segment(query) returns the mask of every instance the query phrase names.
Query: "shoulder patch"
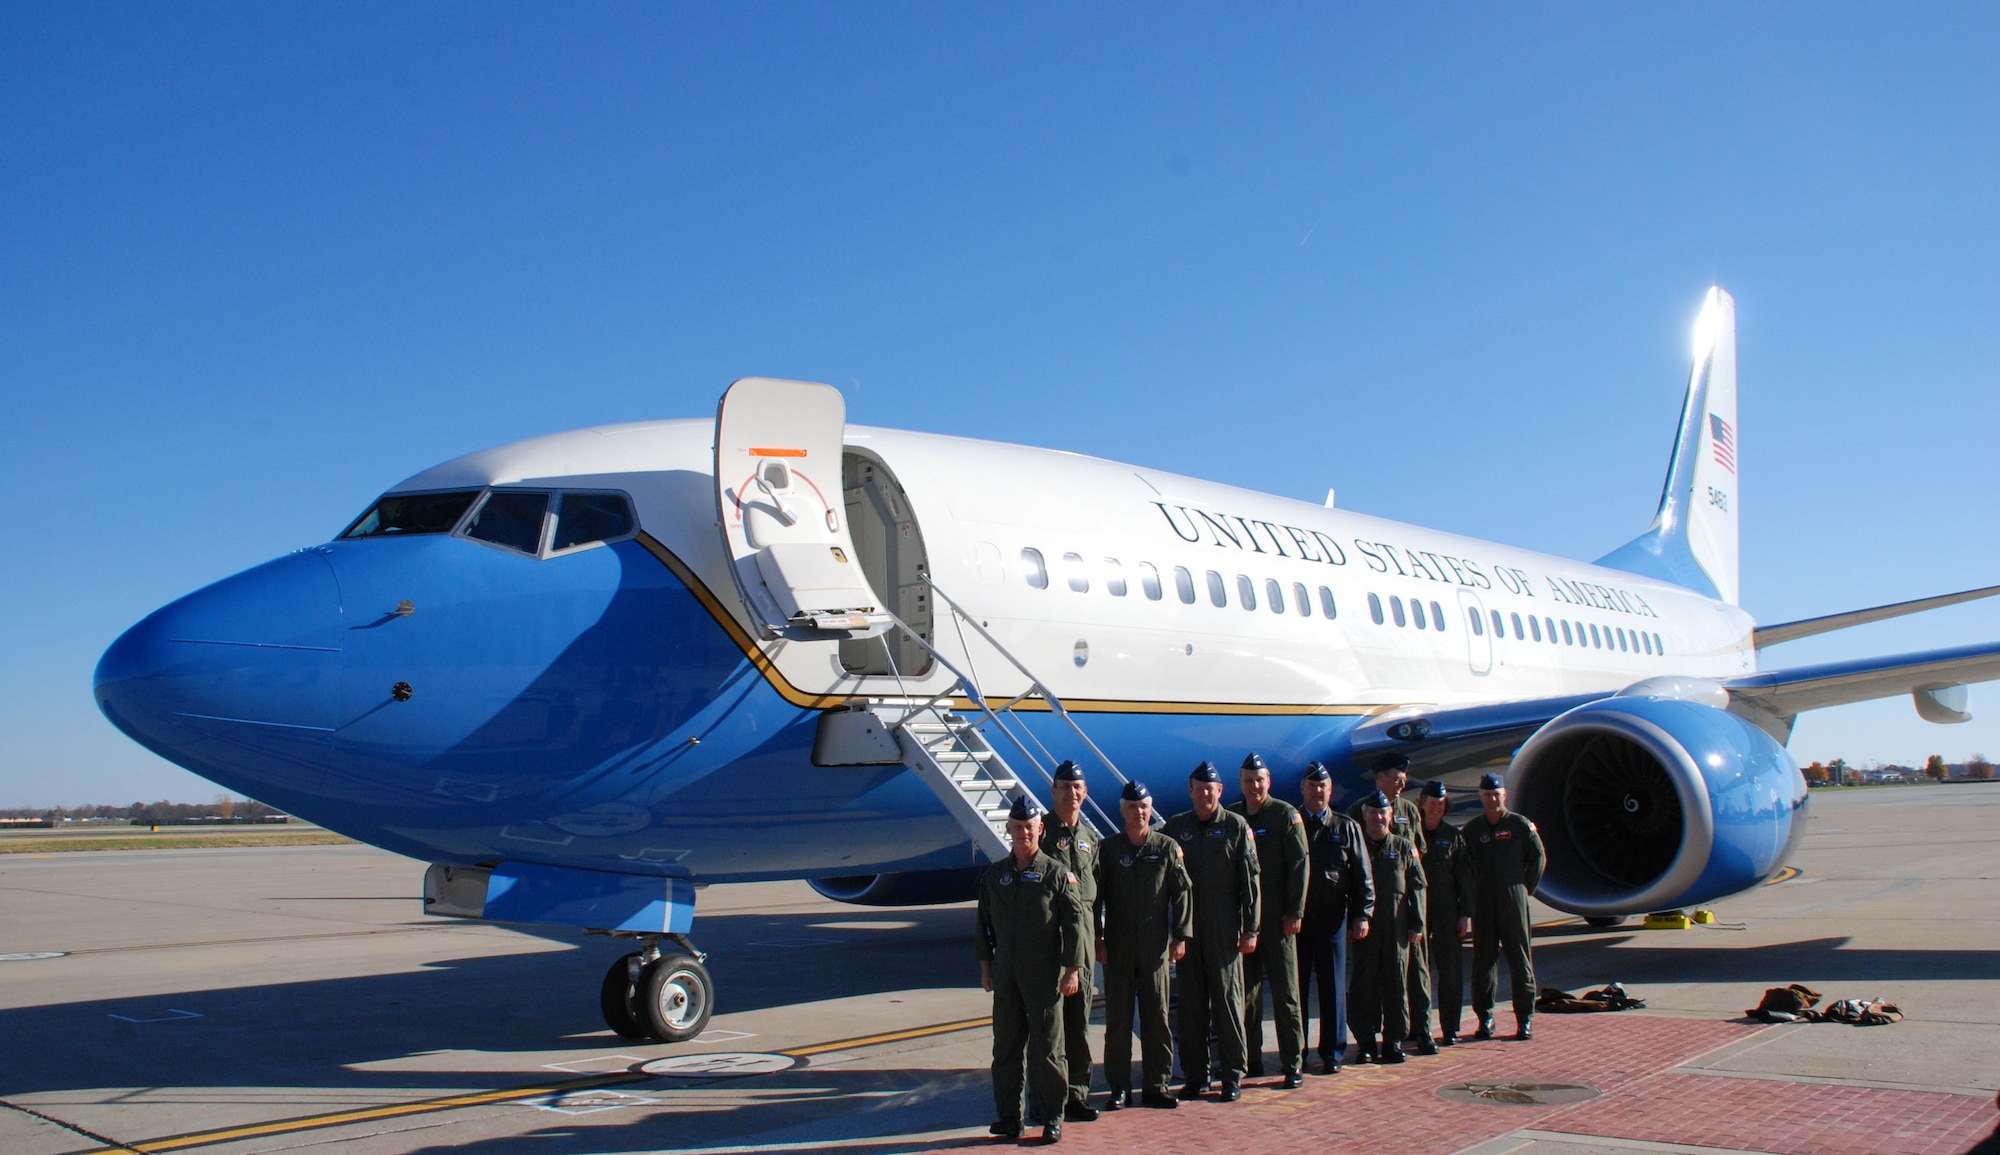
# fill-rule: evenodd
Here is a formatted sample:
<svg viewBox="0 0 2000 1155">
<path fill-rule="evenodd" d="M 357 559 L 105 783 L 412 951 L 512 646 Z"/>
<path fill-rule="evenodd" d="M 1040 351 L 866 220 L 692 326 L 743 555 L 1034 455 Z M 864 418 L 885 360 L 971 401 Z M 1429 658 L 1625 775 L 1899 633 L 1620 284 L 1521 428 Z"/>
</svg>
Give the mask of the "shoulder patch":
<svg viewBox="0 0 2000 1155">
<path fill-rule="evenodd" d="M 1303 816 L 1297 812 L 1295 810 L 1290 821 L 1294 824 L 1303 824 L 1304 820 Z"/>
<path fill-rule="evenodd" d="M 1073 872 L 1066 872 L 1066 878 L 1069 884 L 1076 885 L 1079 881 L 1077 875 Z"/>
</svg>

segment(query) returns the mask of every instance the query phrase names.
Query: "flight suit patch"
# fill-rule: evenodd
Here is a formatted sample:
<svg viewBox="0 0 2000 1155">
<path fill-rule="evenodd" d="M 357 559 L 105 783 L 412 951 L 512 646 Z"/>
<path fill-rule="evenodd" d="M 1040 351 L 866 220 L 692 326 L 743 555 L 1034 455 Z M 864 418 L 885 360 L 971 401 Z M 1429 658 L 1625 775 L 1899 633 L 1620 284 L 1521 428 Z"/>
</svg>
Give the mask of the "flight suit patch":
<svg viewBox="0 0 2000 1155">
<path fill-rule="evenodd" d="M 1511 839 L 1512 835 L 1512 831 L 1508 830 L 1502 830 L 1495 833 L 1494 837 L 1498 839 L 1505 840 Z"/>
<path fill-rule="evenodd" d="M 1225 837 L 1225 830 L 1218 828 L 1209 831 L 1209 836 L 1218 838 Z"/>
<path fill-rule="evenodd" d="M 1056 849 L 1063 851 L 1070 849 L 1071 843 L 1069 839 L 1066 838 L 1056 841 Z"/>
<path fill-rule="evenodd" d="M 1132 855 L 1128 854 L 1120 857 L 1120 865 L 1126 867 L 1131 867 L 1135 861 Z"/>
<path fill-rule="evenodd" d="M 1014 881 L 1014 875 L 1011 871 L 1002 873 L 999 878 L 999 885 L 1004 886 L 1012 885 Z"/>
<path fill-rule="evenodd" d="M 1040 872 L 1030 871 L 1024 871 L 1021 876 L 1024 881 L 1031 882 L 1038 882 L 1042 880 L 1042 876 Z"/>
</svg>

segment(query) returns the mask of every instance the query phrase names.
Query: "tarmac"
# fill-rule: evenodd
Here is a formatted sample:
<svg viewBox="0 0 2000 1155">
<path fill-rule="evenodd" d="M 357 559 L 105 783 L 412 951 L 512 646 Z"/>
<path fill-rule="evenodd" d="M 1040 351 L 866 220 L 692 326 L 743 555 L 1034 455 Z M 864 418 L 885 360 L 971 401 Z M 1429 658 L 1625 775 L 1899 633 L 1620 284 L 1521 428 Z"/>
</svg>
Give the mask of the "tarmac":
<svg viewBox="0 0 2000 1155">
<path fill-rule="evenodd" d="M 989 1007 L 972 956 L 970 907 L 885 909 L 839 906 L 792 882 L 702 889 L 695 935 L 719 987 L 719 1012 L 699 1041 L 677 1046 L 629 1043 L 603 1029 L 596 992 L 620 944 L 573 933 L 425 918 L 419 911 L 422 864 L 361 845 L 0 855 L 0 1148 L 9 1155 L 197 1151 L 218 1155 L 332 1147 L 357 1153 L 892 1152 L 992 1147 Z M 1993 917 L 2000 864 L 2000 786 L 1971 784 L 1817 791 L 1794 875 L 1715 905 L 1717 924 L 1680 931 L 1598 930 L 1538 907 L 1536 962 L 1542 983 L 1577 991 L 1619 980 L 1648 1007 L 1616 1014 L 1539 1017 L 1534 1041 L 1467 1044 L 1396 1067 L 1352 1066 L 1291 1092 L 1253 1078 L 1241 1102 L 1119 1112 L 1065 1128 L 1064 1151 L 1286 1151 L 1324 1148 L 1515 1155 L 1651 1152 L 1966 1152 L 1984 1143 L 1999 1151 L 2000 922 Z M 1744 1018 L 1765 988 L 1794 982 L 1837 998 L 1885 996 L 1908 1016 L 1892 1026 L 1762 1025 Z"/>
</svg>

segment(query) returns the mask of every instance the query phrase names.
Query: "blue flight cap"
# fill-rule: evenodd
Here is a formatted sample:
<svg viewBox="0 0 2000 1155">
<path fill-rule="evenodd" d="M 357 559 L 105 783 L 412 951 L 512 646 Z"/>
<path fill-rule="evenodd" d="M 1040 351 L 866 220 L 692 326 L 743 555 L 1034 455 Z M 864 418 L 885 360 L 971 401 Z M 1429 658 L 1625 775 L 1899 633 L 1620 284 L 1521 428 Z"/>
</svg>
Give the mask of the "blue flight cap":
<svg viewBox="0 0 2000 1155">
<path fill-rule="evenodd" d="M 1039 817 L 1043 812 L 1037 801 L 1031 796 L 1025 794 L 1015 797 L 1008 814 L 1008 821 L 1023 822 Z"/>
<path fill-rule="evenodd" d="M 1084 775 L 1081 769 L 1074 761 L 1064 760 L 1056 769 L 1053 776 L 1054 782 L 1075 781 L 1079 782 L 1084 781 Z"/>
<path fill-rule="evenodd" d="M 1376 758 L 1372 764 L 1372 771 L 1377 774 L 1401 772 L 1407 773 L 1411 765 L 1409 757 L 1395 753 L 1388 753 Z"/>
<path fill-rule="evenodd" d="M 1150 790 L 1143 783 L 1136 780 L 1131 780 L 1126 783 L 1120 795 L 1121 800 L 1129 802 L 1140 802 L 1152 797 Z"/>
<path fill-rule="evenodd" d="M 1267 767 L 1260 754 L 1253 751 L 1246 756 L 1241 765 L 1242 771 L 1266 771 Z"/>
<path fill-rule="evenodd" d="M 1388 810 L 1391 804 L 1387 796 L 1383 791 L 1377 790 L 1362 799 L 1364 807 L 1377 810 Z"/>
<path fill-rule="evenodd" d="M 1498 772 L 1486 772 L 1480 779 L 1480 790 L 1497 790 L 1505 788 L 1505 780 Z"/>
<path fill-rule="evenodd" d="M 1428 798 L 1446 798 L 1446 788 L 1442 780 L 1433 779 L 1426 782 L 1422 789 L 1422 796 Z"/>
<path fill-rule="evenodd" d="M 1216 783 L 1220 784 L 1223 780 L 1213 763 L 1208 761 L 1203 761 L 1192 771 L 1189 778 L 1190 782 Z"/>
<path fill-rule="evenodd" d="M 1328 781 L 1331 777 L 1330 773 L 1324 765 L 1315 761 L 1308 764 L 1302 778 L 1306 781 Z"/>
</svg>

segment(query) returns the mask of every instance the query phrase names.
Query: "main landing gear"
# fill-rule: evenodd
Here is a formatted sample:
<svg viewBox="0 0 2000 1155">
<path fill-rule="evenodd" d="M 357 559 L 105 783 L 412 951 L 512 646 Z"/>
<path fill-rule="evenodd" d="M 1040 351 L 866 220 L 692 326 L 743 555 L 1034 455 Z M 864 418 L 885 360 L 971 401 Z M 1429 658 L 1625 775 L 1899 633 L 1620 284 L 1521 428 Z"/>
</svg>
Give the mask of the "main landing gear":
<svg viewBox="0 0 2000 1155">
<path fill-rule="evenodd" d="M 675 1043 L 692 1040 L 705 1030 L 714 1009 L 714 985 L 703 964 L 706 957 L 684 935 L 642 936 L 642 948 L 615 961 L 604 977 L 600 1002 L 607 1026 L 622 1038 Z"/>
</svg>

